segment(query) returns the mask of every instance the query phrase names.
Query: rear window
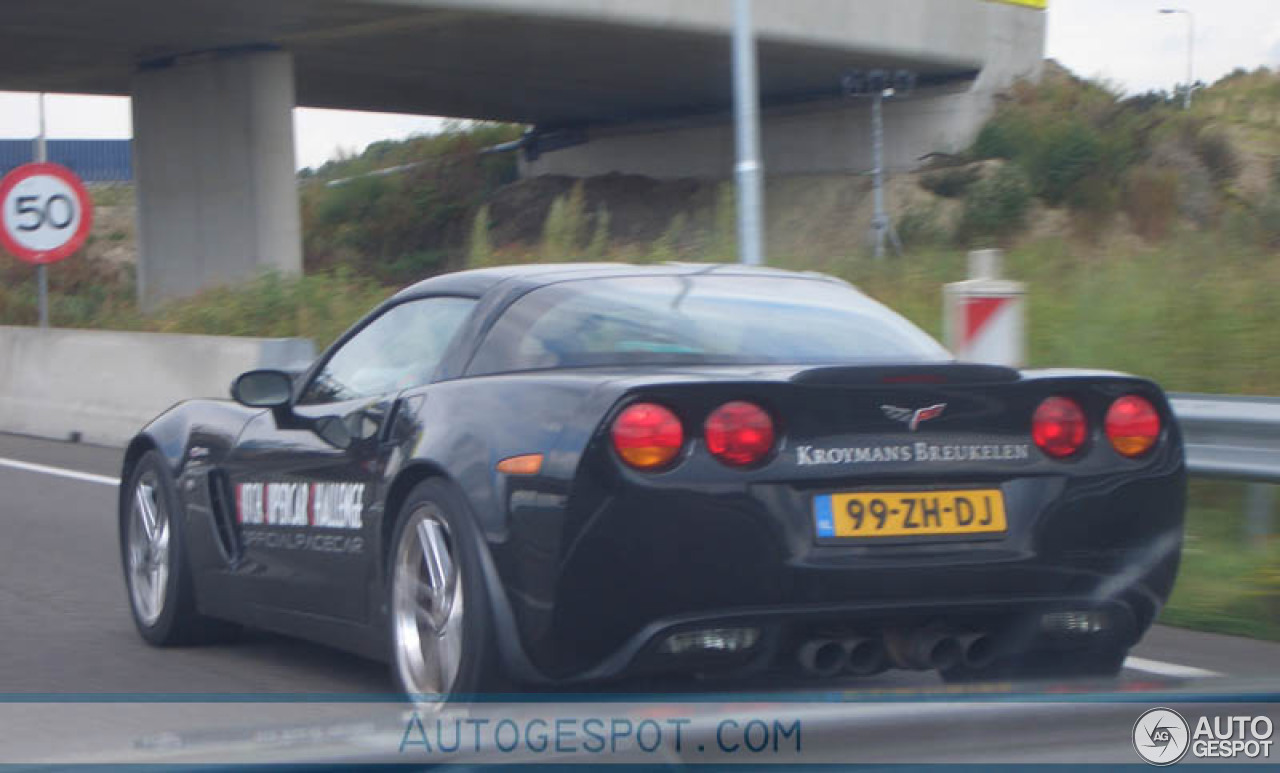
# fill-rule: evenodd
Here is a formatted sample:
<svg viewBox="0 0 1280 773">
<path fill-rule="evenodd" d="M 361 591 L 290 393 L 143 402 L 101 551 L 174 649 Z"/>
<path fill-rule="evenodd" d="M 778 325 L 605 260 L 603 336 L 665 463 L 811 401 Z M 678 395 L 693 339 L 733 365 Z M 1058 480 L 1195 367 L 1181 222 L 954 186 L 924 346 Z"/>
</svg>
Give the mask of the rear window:
<svg viewBox="0 0 1280 773">
<path fill-rule="evenodd" d="M 705 364 L 822 364 L 854 361 L 921 362 L 948 360 L 951 356 L 930 337 L 898 315 L 846 285 L 819 279 L 702 275 L 633 277 L 568 281 L 536 289 L 514 302 L 494 325 L 477 352 L 469 371 L 476 375 L 530 370 L 603 366 Z"/>
</svg>

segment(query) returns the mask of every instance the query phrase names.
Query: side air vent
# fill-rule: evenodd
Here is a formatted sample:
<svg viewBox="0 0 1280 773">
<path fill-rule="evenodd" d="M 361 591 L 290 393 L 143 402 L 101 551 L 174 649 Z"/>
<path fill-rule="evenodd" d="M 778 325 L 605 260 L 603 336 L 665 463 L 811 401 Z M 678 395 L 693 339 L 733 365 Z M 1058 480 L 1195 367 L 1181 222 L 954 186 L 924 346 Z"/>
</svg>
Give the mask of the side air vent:
<svg viewBox="0 0 1280 773">
<path fill-rule="evenodd" d="M 235 529 L 234 508 L 234 498 L 230 482 L 225 473 L 216 469 L 208 475 L 209 493 L 213 520 L 219 544 L 228 563 L 235 563 L 242 556 L 242 548 Z"/>
</svg>

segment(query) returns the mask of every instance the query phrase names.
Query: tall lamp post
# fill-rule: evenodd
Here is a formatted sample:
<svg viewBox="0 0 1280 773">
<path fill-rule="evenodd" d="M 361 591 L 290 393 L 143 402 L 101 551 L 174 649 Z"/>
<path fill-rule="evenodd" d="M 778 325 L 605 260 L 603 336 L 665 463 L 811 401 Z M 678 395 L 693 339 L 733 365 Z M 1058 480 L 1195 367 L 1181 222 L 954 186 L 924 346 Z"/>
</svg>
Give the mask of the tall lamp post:
<svg viewBox="0 0 1280 773">
<path fill-rule="evenodd" d="M 763 165 L 760 144 L 759 94 L 756 45 L 752 17 L 752 0 L 734 0 L 733 52 L 733 70 L 737 160 L 736 168 L 739 247 L 740 262 L 749 265 L 761 265 L 764 261 L 764 248 Z"/>
<path fill-rule="evenodd" d="M 1161 15 L 1185 15 L 1189 23 L 1188 38 L 1187 78 L 1184 96 L 1184 109 L 1189 110 L 1191 106 L 1192 92 L 1194 88 L 1194 65 L 1195 27 L 1195 16 L 1191 11 L 1179 8 L 1166 8 L 1158 10 Z"/>
</svg>

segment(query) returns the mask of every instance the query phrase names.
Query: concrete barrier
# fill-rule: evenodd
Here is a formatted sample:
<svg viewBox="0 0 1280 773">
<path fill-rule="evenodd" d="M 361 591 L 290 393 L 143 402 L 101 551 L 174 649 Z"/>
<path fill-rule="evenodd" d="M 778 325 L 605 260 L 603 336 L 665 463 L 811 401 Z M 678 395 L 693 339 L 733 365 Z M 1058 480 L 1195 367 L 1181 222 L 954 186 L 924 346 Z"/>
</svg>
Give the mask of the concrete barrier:
<svg viewBox="0 0 1280 773">
<path fill-rule="evenodd" d="M 192 398 L 229 398 L 229 384 L 236 375 L 257 367 L 295 369 L 314 360 L 314 344 L 306 339 L 269 339 L 9 327 L 0 327 L 0 431 L 58 439 L 78 437 L 87 443 L 124 445 L 144 424 L 175 403 Z"/>
</svg>

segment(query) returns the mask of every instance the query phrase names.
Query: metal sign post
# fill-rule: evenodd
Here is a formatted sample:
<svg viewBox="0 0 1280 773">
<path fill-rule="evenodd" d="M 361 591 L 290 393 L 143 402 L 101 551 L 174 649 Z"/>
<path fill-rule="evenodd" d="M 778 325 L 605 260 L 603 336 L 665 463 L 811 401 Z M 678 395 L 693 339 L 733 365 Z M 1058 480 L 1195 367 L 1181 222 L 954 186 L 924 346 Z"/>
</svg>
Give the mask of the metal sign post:
<svg viewBox="0 0 1280 773">
<path fill-rule="evenodd" d="M 39 133 L 34 142 L 37 161 L 14 168 L 0 180 L 0 247 L 18 259 L 37 266 L 39 321 L 41 329 L 49 326 L 47 265 L 70 257 L 86 243 L 94 220 L 92 200 L 82 180 L 70 169 L 47 161 L 43 93 L 40 98 Z"/>
<path fill-rule="evenodd" d="M 47 265 L 42 263 L 37 266 L 39 328 L 49 328 L 48 291 Z M 38 134 L 35 140 L 35 163 L 47 163 L 46 121 L 45 110 L 45 95 L 42 91 L 38 98 Z"/>
<path fill-rule="evenodd" d="M 763 163 L 761 157 L 759 120 L 759 97 L 756 48 L 752 18 L 752 0 L 734 0 L 733 61 L 737 162 L 735 170 L 738 190 L 737 202 L 740 263 L 760 266 L 763 262 Z"/>
<path fill-rule="evenodd" d="M 873 220 L 874 242 L 874 255 L 877 260 L 882 260 L 885 256 L 886 237 L 890 227 L 890 221 L 885 204 L 884 176 L 883 91 L 877 91 L 872 96 L 872 120 L 874 173 L 874 213 Z"/>
<path fill-rule="evenodd" d="M 844 76 L 842 84 L 847 97 L 871 97 L 871 107 L 874 195 L 874 212 L 872 224 L 872 234 L 875 258 L 881 261 L 885 255 L 887 242 L 891 242 L 897 255 L 902 256 L 903 248 L 886 208 L 885 181 L 883 103 L 886 98 L 904 95 L 915 89 L 916 75 L 908 71 L 871 70 L 866 72 L 852 71 Z"/>
</svg>

